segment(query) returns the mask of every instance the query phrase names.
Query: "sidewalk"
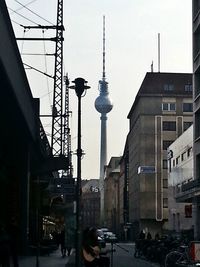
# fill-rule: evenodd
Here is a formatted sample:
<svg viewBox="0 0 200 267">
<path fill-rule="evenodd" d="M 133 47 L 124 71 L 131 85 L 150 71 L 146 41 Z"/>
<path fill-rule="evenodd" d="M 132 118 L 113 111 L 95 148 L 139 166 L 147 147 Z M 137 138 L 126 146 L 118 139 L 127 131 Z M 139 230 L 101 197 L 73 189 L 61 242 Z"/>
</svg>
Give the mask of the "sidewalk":
<svg viewBox="0 0 200 267">
<path fill-rule="evenodd" d="M 39 266 L 36 265 L 36 256 L 31 256 L 23 257 L 19 259 L 19 267 L 69 267 L 67 266 L 71 267 L 75 265 L 70 263 L 73 262 L 72 258 L 74 257 L 73 252 L 71 253 L 73 254 L 68 257 L 61 257 L 61 253 L 59 248 L 58 250 L 55 251 L 48 256 L 48 255 L 43 256 L 39 256 Z"/>
</svg>

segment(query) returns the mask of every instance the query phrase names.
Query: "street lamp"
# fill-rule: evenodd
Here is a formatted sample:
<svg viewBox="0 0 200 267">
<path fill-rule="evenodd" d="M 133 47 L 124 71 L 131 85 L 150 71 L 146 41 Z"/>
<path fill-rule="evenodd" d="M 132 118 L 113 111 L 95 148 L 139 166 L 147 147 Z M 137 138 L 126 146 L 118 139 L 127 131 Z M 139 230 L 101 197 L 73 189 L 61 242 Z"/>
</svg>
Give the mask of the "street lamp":
<svg viewBox="0 0 200 267">
<path fill-rule="evenodd" d="M 77 144 L 77 173 L 76 194 L 76 259 L 75 263 L 76 263 L 75 267 L 81 267 L 81 256 L 82 250 L 81 252 L 82 242 L 81 237 L 82 233 L 81 228 L 82 224 L 81 207 L 81 159 L 83 154 L 81 146 L 81 98 L 85 90 L 90 88 L 91 87 L 87 86 L 87 81 L 86 81 L 82 78 L 77 78 L 72 82 L 75 83 L 75 86 L 70 86 L 69 88 L 75 89 L 76 94 L 78 98 L 78 123 Z"/>
</svg>

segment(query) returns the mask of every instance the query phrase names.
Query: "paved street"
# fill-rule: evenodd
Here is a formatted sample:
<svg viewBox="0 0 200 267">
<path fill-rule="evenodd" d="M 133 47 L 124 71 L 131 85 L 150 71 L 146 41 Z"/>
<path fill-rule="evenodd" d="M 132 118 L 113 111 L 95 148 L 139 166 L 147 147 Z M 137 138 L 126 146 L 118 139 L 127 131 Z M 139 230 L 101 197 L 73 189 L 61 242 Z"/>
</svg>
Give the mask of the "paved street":
<svg viewBox="0 0 200 267">
<path fill-rule="evenodd" d="M 134 243 L 117 243 L 113 245 L 113 249 L 115 249 L 115 252 L 109 254 L 111 260 L 111 264 L 110 267 L 150 267 L 148 266 L 154 267 L 158 267 L 158 265 L 141 259 L 138 259 L 134 258 L 134 247 L 135 247 Z M 34 256 L 23 258 L 20 259 L 20 262 L 19 267 L 75 267 L 75 265 L 71 264 L 68 263 L 69 259 L 68 257 L 62 258 L 60 252 L 60 250 L 58 250 L 48 256 L 40 256 L 39 259 L 39 266 L 36 265 L 36 257 Z M 107 244 L 107 248 L 110 249 L 111 245 Z M 70 256 L 71 258 L 74 256 Z"/>
<path fill-rule="evenodd" d="M 117 243 L 113 245 L 113 247 L 116 251 L 113 254 L 113 266 L 112 265 L 112 259 L 111 262 L 111 266 L 109 267 L 147 267 L 147 266 L 158 267 L 158 265 L 154 263 L 149 262 L 141 259 L 136 259 L 134 256 L 134 252 L 135 244 L 133 243 Z"/>
<path fill-rule="evenodd" d="M 49 255 L 41 256 L 39 258 L 39 266 L 36 265 L 36 258 L 35 256 L 25 257 L 20 259 L 19 263 L 19 267 L 56 267 L 65 267 L 69 259 L 68 257 L 62 258 L 61 256 L 60 249 L 57 250 Z"/>
</svg>

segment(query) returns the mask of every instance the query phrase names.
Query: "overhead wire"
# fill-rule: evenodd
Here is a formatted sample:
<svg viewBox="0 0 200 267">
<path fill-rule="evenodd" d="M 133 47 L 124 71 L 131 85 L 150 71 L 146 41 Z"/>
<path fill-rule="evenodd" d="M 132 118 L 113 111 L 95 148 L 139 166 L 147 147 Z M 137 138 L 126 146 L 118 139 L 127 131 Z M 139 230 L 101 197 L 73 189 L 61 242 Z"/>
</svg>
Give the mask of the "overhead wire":
<svg viewBox="0 0 200 267">
<path fill-rule="evenodd" d="M 23 25 L 19 23 L 12 19 L 11 20 L 12 22 L 22 27 L 23 27 Z"/>
<path fill-rule="evenodd" d="M 13 13 L 15 13 L 26 20 L 38 26 L 42 26 L 41 25 L 34 21 L 19 13 L 18 11 L 24 8 L 36 16 L 45 21 L 49 24 L 51 25 L 55 25 L 54 24 L 38 14 L 30 9 L 31 8 L 27 8 L 27 6 L 38 0 L 33 0 L 28 3 L 25 5 L 21 3 L 17 0 L 15 0 L 21 7 L 16 10 L 11 9 L 13 8 L 7 8 Z M 44 53 L 46 53 L 45 58 L 45 73 L 42 72 L 29 65 L 24 63 L 25 66 L 29 67 L 29 69 L 32 69 L 37 70 L 37 71 L 46 75 L 47 87 L 48 92 L 49 93 L 45 94 L 49 96 L 50 109 L 51 111 L 51 102 L 50 95 L 52 92 L 49 88 L 49 78 L 47 77 L 53 78 L 53 77 L 47 74 L 47 61 L 46 54 L 47 56 L 45 43 L 43 40 L 43 45 Z M 24 28 L 25 27 L 21 24 L 13 20 L 12 20 L 14 23 Z M 21 46 L 21 52 L 22 54 L 24 43 L 24 39 Z M 26 31 L 26 29 L 24 29 L 23 36 L 24 38 Z M 51 136 L 52 135 L 47 132 L 46 131 L 47 136 Z M 44 29 L 43 31 L 43 38 L 44 36 Z M 44 95 L 39 98 L 46 96 Z M 54 55 L 53 53 L 52 55 Z"/>
<path fill-rule="evenodd" d="M 14 13 L 14 11 L 11 12 L 11 15 L 16 12 L 17 11 L 21 10 L 22 8 L 23 10 L 23 7 L 19 7 L 21 8 L 16 9 Z M 32 0 L 32 1 L 26 4 L 25 6 L 27 6 L 31 4 L 36 1 L 38 0 Z M 19 24 L 17 22 L 14 23 Z M 20 24 L 20 26 L 21 26 L 21 25 Z"/>
<path fill-rule="evenodd" d="M 47 22 L 52 25 L 54 25 L 54 24 L 46 19 L 40 15 L 33 11 L 25 5 L 21 3 L 17 0 L 14 1 L 16 2 L 24 8 L 31 12 L 33 14 Z"/>
<path fill-rule="evenodd" d="M 28 3 L 25 5 L 23 6 L 25 7 L 21 7 L 17 9 L 16 10 L 11 12 L 11 15 L 16 12 L 26 7 L 34 2 L 38 1 L 36 0 L 32 0 L 32 1 Z M 12 19 L 11 20 L 12 22 L 22 27 L 25 27 L 23 25 L 19 23 Z"/>
<path fill-rule="evenodd" d="M 26 7 L 34 2 L 38 1 L 37 0 L 33 0 L 28 3 L 24 5 L 26 6 Z M 24 8 L 25 7 L 21 7 L 16 10 L 17 11 L 18 11 Z M 15 1 L 16 1 L 17 0 L 15 0 Z"/>
<path fill-rule="evenodd" d="M 20 16 L 34 24 L 38 26 L 39 26 L 41 25 L 37 23 L 30 19 L 29 19 L 23 15 L 19 13 L 11 8 L 8 7 L 8 9 Z"/>
</svg>

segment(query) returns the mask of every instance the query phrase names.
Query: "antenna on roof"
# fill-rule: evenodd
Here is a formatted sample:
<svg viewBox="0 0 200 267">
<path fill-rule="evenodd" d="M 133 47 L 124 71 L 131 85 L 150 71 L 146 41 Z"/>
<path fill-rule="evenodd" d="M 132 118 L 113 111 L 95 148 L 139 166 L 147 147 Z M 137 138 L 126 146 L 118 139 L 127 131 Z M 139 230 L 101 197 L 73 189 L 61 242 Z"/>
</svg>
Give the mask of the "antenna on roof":
<svg viewBox="0 0 200 267">
<path fill-rule="evenodd" d="M 158 33 L 158 72 L 160 72 L 160 33 Z"/>
<path fill-rule="evenodd" d="M 105 80 L 105 14 L 103 17 L 103 80 Z"/>
</svg>

